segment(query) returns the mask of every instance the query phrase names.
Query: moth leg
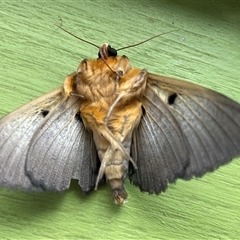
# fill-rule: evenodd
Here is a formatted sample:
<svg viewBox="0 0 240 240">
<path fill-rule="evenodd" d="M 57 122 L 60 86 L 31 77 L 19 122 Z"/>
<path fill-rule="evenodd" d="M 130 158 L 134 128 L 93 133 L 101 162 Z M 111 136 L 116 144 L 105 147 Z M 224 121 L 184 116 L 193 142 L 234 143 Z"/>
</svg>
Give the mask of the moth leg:
<svg viewBox="0 0 240 240">
<path fill-rule="evenodd" d="M 112 132 L 105 123 L 104 121 L 105 117 L 105 111 L 103 115 L 102 112 L 97 108 L 88 106 L 88 107 L 80 109 L 81 115 L 85 126 L 88 127 L 92 129 L 94 134 L 94 140 L 96 144 L 96 146 L 100 146 L 104 145 L 102 143 L 103 139 L 107 140 L 107 141 L 111 146 L 114 152 L 117 149 L 121 151 L 124 157 L 130 161 L 131 161 L 134 167 L 137 168 L 136 164 L 127 152 L 121 142 L 121 138 L 119 141 Z M 105 148 L 105 152 L 107 148 L 108 147 Z"/>
<path fill-rule="evenodd" d="M 133 165 L 135 169 L 137 169 L 137 165 L 136 164 L 130 156 L 122 144 L 120 140 L 116 139 L 116 138 L 112 133 L 107 126 L 103 125 L 104 126 L 100 126 L 98 130 L 111 145 L 111 147 L 113 151 L 114 152 L 118 150 L 122 153 L 123 157 L 130 161 Z"/>
<path fill-rule="evenodd" d="M 77 72 L 74 72 L 70 74 L 65 78 L 64 82 L 63 87 L 64 94 L 68 97 L 70 97 L 72 92 L 73 93 L 76 92 L 77 76 Z"/>
<path fill-rule="evenodd" d="M 99 182 L 100 180 L 103 176 L 105 174 L 107 180 L 112 190 L 112 196 L 116 204 L 121 204 L 125 203 L 127 198 L 127 194 L 124 188 L 124 180 L 125 180 L 128 167 L 128 160 L 125 159 L 121 151 L 117 150 L 114 151 L 110 145 L 104 154 L 103 150 L 99 152 L 100 157 L 102 155 L 102 159 L 101 164 L 96 182 L 95 189 L 96 190 Z"/>
<path fill-rule="evenodd" d="M 112 151 L 111 147 L 108 147 L 108 148 L 104 154 L 102 154 L 103 155 L 101 162 L 101 166 L 100 166 L 98 174 L 95 185 L 95 190 L 97 190 L 98 184 L 101 179 L 103 176 L 104 175 L 107 162 L 112 159 L 113 155 L 113 151 Z M 101 154 L 103 152 L 98 153 L 101 155 Z"/>
</svg>

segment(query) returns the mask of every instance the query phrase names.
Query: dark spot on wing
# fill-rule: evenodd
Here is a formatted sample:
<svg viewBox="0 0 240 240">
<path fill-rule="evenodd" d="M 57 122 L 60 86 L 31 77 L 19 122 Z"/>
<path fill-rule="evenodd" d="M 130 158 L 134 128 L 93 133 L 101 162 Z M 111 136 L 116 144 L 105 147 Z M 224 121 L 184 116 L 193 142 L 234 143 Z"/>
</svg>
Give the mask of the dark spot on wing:
<svg viewBox="0 0 240 240">
<path fill-rule="evenodd" d="M 48 115 L 49 111 L 47 110 L 41 110 L 41 113 L 44 118 Z"/>
<path fill-rule="evenodd" d="M 168 103 L 169 105 L 173 105 L 177 97 L 177 95 L 178 94 L 174 93 L 170 95 L 169 95 L 168 99 Z"/>
<path fill-rule="evenodd" d="M 142 115 L 145 115 L 146 113 L 146 111 L 144 107 L 142 105 Z"/>
<path fill-rule="evenodd" d="M 80 112 L 79 112 L 75 115 L 75 119 L 78 121 L 82 122 L 82 119 L 80 115 Z"/>
</svg>

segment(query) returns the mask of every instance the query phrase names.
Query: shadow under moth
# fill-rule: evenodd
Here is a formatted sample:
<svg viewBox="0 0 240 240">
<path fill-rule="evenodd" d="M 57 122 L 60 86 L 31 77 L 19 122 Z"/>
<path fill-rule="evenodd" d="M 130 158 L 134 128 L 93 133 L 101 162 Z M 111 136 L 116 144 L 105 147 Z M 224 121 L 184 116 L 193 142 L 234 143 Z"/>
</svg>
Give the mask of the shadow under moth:
<svg viewBox="0 0 240 240">
<path fill-rule="evenodd" d="M 29 191 L 56 191 L 61 192 L 69 188 L 71 179 L 77 179 L 83 192 L 88 192 L 97 187 L 100 180 L 104 177 L 111 187 L 113 199 L 116 203 L 121 204 L 127 200 L 127 194 L 124 188 L 124 181 L 128 177 L 133 184 L 139 187 L 141 191 L 158 194 L 166 190 L 168 183 L 174 183 L 177 178 L 188 179 L 195 177 L 200 177 L 208 171 L 212 171 L 240 155 L 240 104 L 216 92 L 188 82 L 149 73 L 144 69 L 140 69 L 130 66 L 130 60 L 125 56 L 118 56 L 117 51 L 105 43 L 100 47 L 98 59 L 83 60 L 75 72 L 66 77 L 63 86 L 33 101 L 4 117 L 0 121 L 0 186 L 12 189 L 23 189 Z"/>
</svg>

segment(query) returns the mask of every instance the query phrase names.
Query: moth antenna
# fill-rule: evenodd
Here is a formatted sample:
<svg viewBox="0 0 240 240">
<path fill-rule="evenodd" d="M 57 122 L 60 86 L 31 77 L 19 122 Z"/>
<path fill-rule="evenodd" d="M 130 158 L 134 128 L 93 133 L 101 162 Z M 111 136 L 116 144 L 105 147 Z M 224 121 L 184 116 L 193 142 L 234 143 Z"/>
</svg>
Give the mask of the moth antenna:
<svg viewBox="0 0 240 240">
<path fill-rule="evenodd" d="M 99 46 L 82 38 L 79 37 L 73 34 L 69 31 L 62 27 L 63 23 L 63 21 L 61 17 L 59 17 L 60 23 L 61 24 L 55 24 L 57 23 L 53 24 L 65 32 L 81 41 L 91 45 L 99 49 Z"/>
<path fill-rule="evenodd" d="M 55 26 L 56 26 L 65 32 L 81 41 L 91 45 L 99 49 L 99 57 L 102 58 L 102 59 L 109 69 L 114 73 L 116 73 L 116 71 L 111 68 L 107 62 L 108 52 L 106 55 L 106 50 L 105 48 L 109 46 L 111 49 L 110 45 L 104 44 L 104 45 L 100 47 L 97 45 L 91 42 L 77 36 L 73 34 L 69 31 L 62 27 L 63 23 L 63 21 L 61 17 L 59 17 L 60 23 L 61 24 L 55 24 Z M 117 51 L 119 51 L 125 49 L 134 47 L 142 44 L 160 36 L 176 31 L 180 30 L 179 29 L 175 29 L 170 31 L 156 35 L 138 43 L 130 45 L 120 48 L 116 50 L 112 48 L 116 53 L 113 53 L 117 55 Z"/>
<path fill-rule="evenodd" d="M 134 47 L 139 45 L 144 44 L 144 43 L 149 41 L 160 36 L 171 33 L 172 32 L 177 31 L 180 29 L 176 29 L 163 33 L 156 35 L 145 40 L 135 44 L 129 45 L 128 46 L 117 49 L 117 51 L 119 51 L 125 49 Z"/>
<path fill-rule="evenodd" d="M 107 66 L 111 71 L 115 73 L 115 72 L 108 64 L 102 51 L 101 50 L 102 46 L 100 47 L 97 45 L 91 42 L 79 37 L 75 35 L 69 31 L 62 27 L 63 23 L 63 21 L 61 17 L 59 17 L 60 23 L 60 24 L 55 23 L 54 25 L 58 27 L 60 29 L 72 36 L 83 42 L 84 42 L 98 48 L 100 50 L 99 53 L 100 56 L 103 60 Z"/>
</svg>

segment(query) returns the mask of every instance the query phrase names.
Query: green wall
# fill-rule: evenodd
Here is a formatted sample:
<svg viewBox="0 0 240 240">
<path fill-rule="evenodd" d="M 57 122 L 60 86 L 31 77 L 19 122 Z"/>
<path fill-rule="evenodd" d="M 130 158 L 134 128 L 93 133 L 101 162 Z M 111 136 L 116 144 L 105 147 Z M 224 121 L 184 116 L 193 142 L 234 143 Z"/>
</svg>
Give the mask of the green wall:
<svg viewBox="0 0 240 240">
<path fill-rule="evenodd" d="M 240 69 L 240 1 L 91 1 L 0 1 L 0 117 L 35 98 L 61 85 L 66 75 L 75 70 L 82 59 L 97 57 L 97 49 L 78 40 L 63 32 L 54 25 L 60 16 L 63 20 L 64 27 L 76 35 L 100 45 L 104 42 L 109 42 L 113 47 L 118 48 L 138 42 L 154 35 L 175 29 L 179 31 L 162 36 L 140 46 L 118 52 L 129 57 L 133 66 L 147 69 L 151 72 L 185 79 L 219 91 L 240 102 L 240 85 L 239 81 Z M 240 190 L 239 186 L 240 172 L 240 162 L 237 160 L 202 178 L 189 181 L 178 180 L 176 184 L 170 186 L 166 192 L 158 196 L 142 193 L 127 181 L 126 188 L 129 194 L 129 202 L 121 207 L 114 205 L 110 197 L 110 191 L 107 185 L 101 187 L 88 196 L 83 196 L 76 182 L 72 183 L 71 189 L 63 194 L 47 193 L 40 194 L 9 191 L 5 189 L 0 189 L 0 239 L 169 239 L 240 239 Z"/>
</svg>

